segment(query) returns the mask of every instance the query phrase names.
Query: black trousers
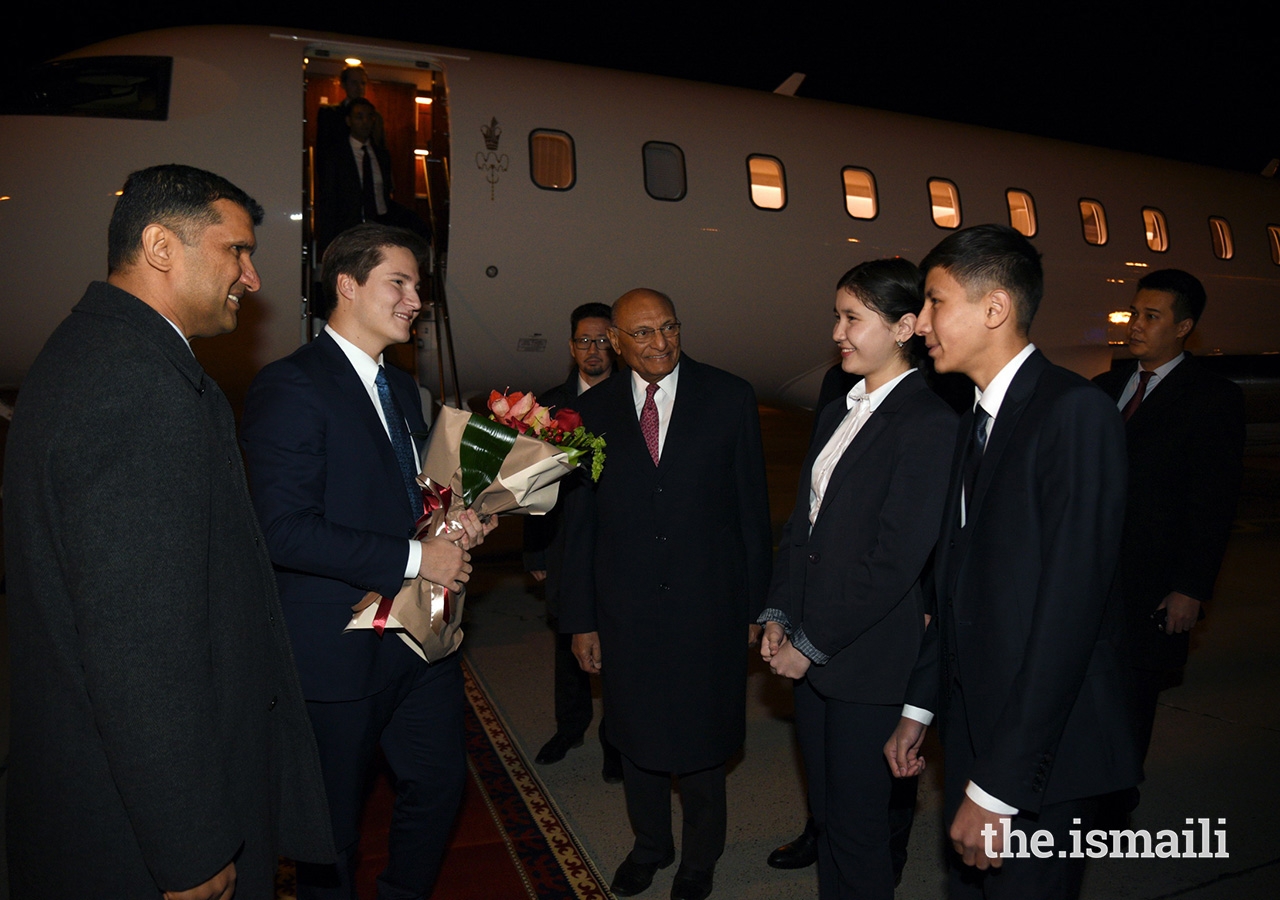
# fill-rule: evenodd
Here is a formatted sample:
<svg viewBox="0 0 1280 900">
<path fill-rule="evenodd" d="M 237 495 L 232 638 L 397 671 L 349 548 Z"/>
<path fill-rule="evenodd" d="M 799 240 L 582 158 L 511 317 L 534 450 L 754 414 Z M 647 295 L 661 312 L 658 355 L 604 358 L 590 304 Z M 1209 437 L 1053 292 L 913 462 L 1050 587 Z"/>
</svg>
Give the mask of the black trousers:
<svg viewBox="0 0 1280 900">
<path fill-rule="evenodd" d="M 373 761 L 379 744 L 395 777 L 395 799 L 389 837 L 389 862 L 378 878 L 379 900 L 422 900 L 432 893 L 467 776 L 463 728 L 464 697 L 462 672 L 457 654 L 429 666 L 405 649 L 408 659 L 401 679 L 372 697 L 340 702 L 307 702 L 316 736 L 339 859 L 336 867 L 298 866 L 298 900 L 356 900 L 354 877 L 360 822 L 367 798 Z"/>
<path fill-rule="evenodd" d="M 642 769 L 624 754 L 622 760 L 627 809 L 635 835 L 635 844 L 630 856 L 635 863 L 657 863 L 668 857 L 674 849 L 671 821 L 672 778 L 674 774 L 680 790 L 683 814 L 681 866 L 699 872 L 711 872 L 725 848 L 727 825 L 726 764 L 690 773 L 672 773 Z"/>
<path fill-rule="evenodd" d="M 891 849 L 890 807 L 895 785 L 882 750 L 901 717 L 901 706 L 851 703 L 821 696 L 805 679 L 794 686 L 797 733 L 804 759 L 810 809 L 817 825 L 819 892 L 821 900 L 856 897 L 891 900 L 894 892 L 894 867 Z"/>
<path fill-rule="evenodd" d="M 557 732 L 578 737 L 585 732 L 593 717 L 593 706 L 590 675 L 583 671 L 572 651 L 572 634 L 556 633 L 554 668 L 554 703 Z"/>
<path fill-rule="evenodd" d="M 1073 849 L 1071 829 L 1079 829 L 1082 834 L 1094 826 L 1098 813 L 1099 797 L 1091 797 L 1043 805 L 1036 814 L 1019 814 L 1011 818 L 1010 829 L 1023 832 L 1028 842 L 1035 831 L 1046 830 L 1053 835 L 1053 854 L 1047 858 L 1004 858 L 1001 867 L 980 871 L 963 863 L 958 854 L 948 848 L 949 897 L 954 900 L 1075 900 L 1080 892 L 1085 860 L 1059 857 L 1057 851 Z M 963 695 L 958 686 L 954 686 L 944 719 L 942 737 L 946 764 L 944 830 L 948 831 L 962 800 L 975 757 L 965 714 Z M 951 841 L 947 836 L 945 842 L 950 849 Z"/>
</svg>

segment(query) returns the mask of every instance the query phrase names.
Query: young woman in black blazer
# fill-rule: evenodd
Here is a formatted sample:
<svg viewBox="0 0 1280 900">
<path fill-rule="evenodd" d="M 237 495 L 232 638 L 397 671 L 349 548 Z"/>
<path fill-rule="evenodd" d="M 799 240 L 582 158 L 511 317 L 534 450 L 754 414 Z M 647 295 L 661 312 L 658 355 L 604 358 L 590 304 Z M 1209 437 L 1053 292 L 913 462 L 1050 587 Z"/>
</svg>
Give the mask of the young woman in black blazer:
<svg viewBox="0 0 1280 900">
<path fill-rule="evenodd" d="M 843 401 L 832 401 L 821 411 L 798 488 L 795 509 L 785 527 L 778 550 L 768 604 L 759 621 L 765 625 L 762 655 L 775 673 L 795 680 L 796 723 L 807 774 L 809 801 L 817 825 L 820 898 L 892 898 L 894 882 L 889 845 L 889 808 L 892 778 L 881 749 L 897 724 L 929 612 L 920 582 L 939 532 L 958 418 L 930 389 L 914 364 L 914 323 L 923 303 L 920 270 L 904 259 L 868 261 L 847 272 L 837 286 L 834 335 L 844 372 L 864 376 Z"/>
</svg>

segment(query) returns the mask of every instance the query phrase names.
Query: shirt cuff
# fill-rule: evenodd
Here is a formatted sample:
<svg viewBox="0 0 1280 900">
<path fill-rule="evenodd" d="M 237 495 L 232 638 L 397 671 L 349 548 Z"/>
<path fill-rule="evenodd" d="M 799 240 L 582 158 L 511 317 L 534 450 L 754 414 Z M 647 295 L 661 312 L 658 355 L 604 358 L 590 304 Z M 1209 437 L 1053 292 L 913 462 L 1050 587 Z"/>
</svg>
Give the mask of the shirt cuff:
<svg viewBox="0 0 1280 900">
<path fill-rule="evenodd" d="M 934 712 L 908 704 L 904 704 L 902 712 L 902 717 L 911 719 L 919 722 L 927 726 L 931 724 L 934 718 Z"/>
<path fill-rule="evenodd" d="M 824 653 L 814 646 L 804 633 L 803 625 L 789 635 L 792 644 L 815 665 L 825 665 L 831 657 Z"/>
<path fill-rule="evenodd" d="M 405 569 L 404 578 L 408 579 L 416 577 L 419 573 L 423 549 L 421 542 L 412 539 L 409 543 L 409 551 Z"/>
<path fill-rule="evenodd" d="M 979 806 L 988 811 L 1003 816 L 1014 816 L 1019 812 L 1018 808 L 1010 805 L 989 794 L 972 781 L 969 781 L 965 789 L 966 796 Z"/>
<path fill-rule="evenodd" d="M 789 619 L 786 613 L 777 608 L 770 607 L 765 609 L 757 618 L 756 623 L 762 626 L 770 622 L 776 622 L 782 626 L 785 632 L 789 635 L 792 631 Z"/>
</svg>

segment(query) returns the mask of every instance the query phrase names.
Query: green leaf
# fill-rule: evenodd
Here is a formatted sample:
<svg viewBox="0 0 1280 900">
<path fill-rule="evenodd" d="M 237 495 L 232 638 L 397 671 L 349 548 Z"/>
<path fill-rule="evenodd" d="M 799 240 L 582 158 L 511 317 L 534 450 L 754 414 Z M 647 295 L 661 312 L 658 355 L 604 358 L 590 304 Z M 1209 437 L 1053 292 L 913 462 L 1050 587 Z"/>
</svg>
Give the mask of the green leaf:
<svg viewBox="0 0 1280 900">
<path fill-rule="evenodd" d="M 470 507 L 479 496 L 497 477 L 503 461 L 516 441 L 517 431 L 487 418 L 473 414 L 464 430 L 459 451 L 459 459 L 462 471 L 463 499 L 466 506 Z"/>
</svg>

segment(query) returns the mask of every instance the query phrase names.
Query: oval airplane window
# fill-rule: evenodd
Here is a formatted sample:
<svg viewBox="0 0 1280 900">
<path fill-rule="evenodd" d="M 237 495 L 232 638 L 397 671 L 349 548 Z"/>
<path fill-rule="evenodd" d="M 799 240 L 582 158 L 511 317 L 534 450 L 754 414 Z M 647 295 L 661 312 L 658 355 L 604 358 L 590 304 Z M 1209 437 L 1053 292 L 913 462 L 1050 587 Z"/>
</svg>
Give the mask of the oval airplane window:
<svg viewBox="0 0 1280 900">
<path fill-rule="evenodd" d="M 878 213 L 878 203 L 875 179 L 872 173 L 864 168 L 845 167 L 842 171 L 846 210 L 851 217 L 858 219 L 874 219 Z"/>
<path fill-rule="evenodd" d="M 1034 237 L 1037 231 L 1037 223 L 1034 200 L 1029 192 L 1016 189 L 1008 189 L 1006 193 L 1010 226 L 1026 237 Z"/>
<path fill-rule="evenodd" d="M 1108 236 L 1105 212 L 1101 203 L 1095 200 L 1087 199 L 1080 199 L 1079 206 L 1084 238 L 1088 244 L 1101 246 L 1107 244 Z"/>
<path fill-rule="evenodd" d="M 777 210 L 785 207 L 786 197 L 785 176 L 782 163 L 774 157 L 751 155 L 748 159 L 752 203 L 758 208 Z"/>
<path fill-rule="evenodd" d="M 672 201 L 683 200 L 686 192 L 686 174 L 684 157 L 681 148 L 674 144 L 652 141 L 643 145 L 643 155 L 645 186 L 646 191 L 653 199 Z"/>
<path fill-rule="evenodd" d="M 1160 210 L 1148 207 L 1142 209 L 1147 246 L 1154 252 L 1167 252 L 1169 243 L 1168 239 L 1166 218 Z"/>
<path fill-rule="evenodd" d="M 1210 217 L 1209 222 L 1213 240 L 1214 253 L 1217 258 L 1225 260 L 1231 259 L 1235 253 L 1230 225 L 1223 217 Z"/>
<path fill-rule="evenodd" d="M 1267 225 L 1272 263 L 1280 267 L 1280 225 Z"/>
<path fill-rule="evenodd" d="M 564 191 L 573 188 L 576 178 L 576 165 L 573 139 L 566 132 L 547 130 L 536 130 L 531 132 L 529 137 L 531 178 L 536 185 L 543 189 Z"/>
<path fill-rule="evenodd" d="M 948 180 L 935 178 L 928 181 L 930 196 L 932 217 L 934 224 L 942 228 L 953 229 L 960 227 L 961 217 L 960 201 L 957 187 Z"/>
</svg>

